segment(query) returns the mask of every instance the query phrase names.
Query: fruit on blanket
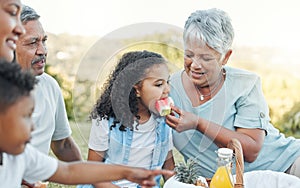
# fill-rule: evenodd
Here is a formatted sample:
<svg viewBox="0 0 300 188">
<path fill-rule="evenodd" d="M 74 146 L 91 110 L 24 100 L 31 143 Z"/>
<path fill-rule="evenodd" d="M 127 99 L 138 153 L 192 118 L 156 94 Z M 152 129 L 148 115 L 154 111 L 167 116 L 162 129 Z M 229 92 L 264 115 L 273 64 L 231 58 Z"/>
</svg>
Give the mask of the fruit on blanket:
<svg viewBox="0 0 300 188">
<path fill-rule="evenodd" d="M 186 163 L 182 162 L 179 163 L 175 165 L 175 167 L 174 171 L 176 172 L 175 176 L 172 177 L 167 180 L 164 185 L 164 188 L 208 188 L 208 184 L 205 178 L 200 175 L 201 174 L 200 167 L 199 167 L 194 159 L 188 159 Z"/>
<path fill-rule="evenodd" d="M 173 99 L 170 97 L 166 97 L 166 98 L 156 101 L 155 106 L 156 110 L 159 112 L 160 116 L 165 116 L 170 114 L 171 112 L 171 103 L 173 106 L 174 102 Z"/>
<path fill-rule="evenodd" d="M 182 162 L 176 165 L 174 171 L 175 169 L 175 173 L 176 171 L 175 179 L 183 183 L 193 184 L 195 185 L 200 174 L 200 168 L 193 159 L 189 159 L 186 164 Z"/>
</svg>

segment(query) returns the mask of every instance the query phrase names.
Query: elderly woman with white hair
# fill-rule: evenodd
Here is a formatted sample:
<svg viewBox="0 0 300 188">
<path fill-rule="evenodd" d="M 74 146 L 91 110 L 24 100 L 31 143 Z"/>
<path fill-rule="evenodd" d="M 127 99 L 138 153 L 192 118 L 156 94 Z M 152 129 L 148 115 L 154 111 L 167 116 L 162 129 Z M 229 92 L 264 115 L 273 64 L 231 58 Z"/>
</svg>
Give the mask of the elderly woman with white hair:
<svg viewBox="0 0 300 188">
<path fill-rule="evenodd" d="M 231 48 L 234 36 L 234 31 L 229 16 L 224 11 L 217 9 L 197 10 L 190 15 L 185 24 L 183 37 L 184 43 L 184 69 L 174 74 L 170 79 L 171 89 L 171 95 L 174 100 L 176 106 L 172 107 L 174 113 L 167 116 L 167 123 L 175 130 L 173 136 L 174 145 L 183 156 L 185 160 L 191 158 L 195 158 L 200 167 L 204 177 L 212 177 L 217 167 L 216 161 L 217 155 L 215 151 L 221 147 L 226 147 L 229 141 L 233 138 L 238 139 L 241 143 L 243 150 L 245 171 L 262 170 L 269 170 L 289 173 L 300 177 L 300 140 L 291 137 L 287 138 L 276 129 L 270 122 L 268 106 L 263 93 L 260 79 L 258 75 L 248 71 L 226 66 L 232 52 Z"/>
</svg>

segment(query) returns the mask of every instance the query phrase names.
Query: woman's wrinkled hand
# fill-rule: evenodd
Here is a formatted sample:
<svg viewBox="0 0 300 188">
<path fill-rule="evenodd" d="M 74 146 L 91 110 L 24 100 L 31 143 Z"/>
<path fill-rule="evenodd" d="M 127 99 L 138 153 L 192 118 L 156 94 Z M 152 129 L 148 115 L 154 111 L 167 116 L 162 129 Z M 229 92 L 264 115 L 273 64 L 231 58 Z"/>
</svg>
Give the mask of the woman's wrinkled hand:
<svg viewBox="0 0 300 188">
<path fill-rule="evenodd" d="M 182 132 L 186 130 L 196 129 L 198 124 L 198 116 L 192 113 L 184 111 L 175 106 L 171 106 L 172 110 L 172 112 L 171 114 L 166 116 L 166 123 L 172 128 L 178 132 Z"/>
</svg>

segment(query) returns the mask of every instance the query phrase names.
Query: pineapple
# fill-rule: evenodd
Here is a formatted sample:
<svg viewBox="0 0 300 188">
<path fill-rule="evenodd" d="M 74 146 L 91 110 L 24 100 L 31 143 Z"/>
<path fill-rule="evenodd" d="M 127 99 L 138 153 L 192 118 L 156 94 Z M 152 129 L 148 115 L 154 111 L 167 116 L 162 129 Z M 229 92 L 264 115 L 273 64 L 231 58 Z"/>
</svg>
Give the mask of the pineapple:
<svg viewBox="0 0 300 188">
<path fill-rule="evenodd" d="M 197 164 L 195 160 L 196 159 L 190 159 L 185 163 L 181 162 L 176 165 L 174 170 L 176 173 L 175 175 L 167 180 L 164 185 L 164 188 L 191 188 L 195 187 L 204 188 L 208 188 L 208 184 L 205 178 L 201 176 L 200 175 L 200 168 Z"/>
<path fill-rule="evenodd" d="M 186 164 L 182 162 L 175 166 L 175 169 L 174 169 L 176 173 L 175 178 L 177 181 L 188 184 L 191 184 L 203 186 L 199 180 L 200 174 L 200 168 L 193 159 L 189 159 Z"/>
</svg>

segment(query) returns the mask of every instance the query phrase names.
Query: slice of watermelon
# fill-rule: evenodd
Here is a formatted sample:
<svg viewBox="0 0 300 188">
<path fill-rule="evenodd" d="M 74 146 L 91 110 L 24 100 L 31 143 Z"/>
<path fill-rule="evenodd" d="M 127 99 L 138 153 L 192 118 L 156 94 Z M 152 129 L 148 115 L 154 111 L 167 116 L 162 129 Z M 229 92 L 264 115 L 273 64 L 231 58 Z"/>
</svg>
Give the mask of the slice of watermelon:
<svg viewBox="0 0 300 188">
<path fill-rule="evenodd" d="M 174 104 L 173 99 L 170 97 L 169 97 L 156 101 L 155 106 L 156 110 L 159 112 L 160 116 L 165 116 L 171 113 L 171 104 Z"/>
</svg>

